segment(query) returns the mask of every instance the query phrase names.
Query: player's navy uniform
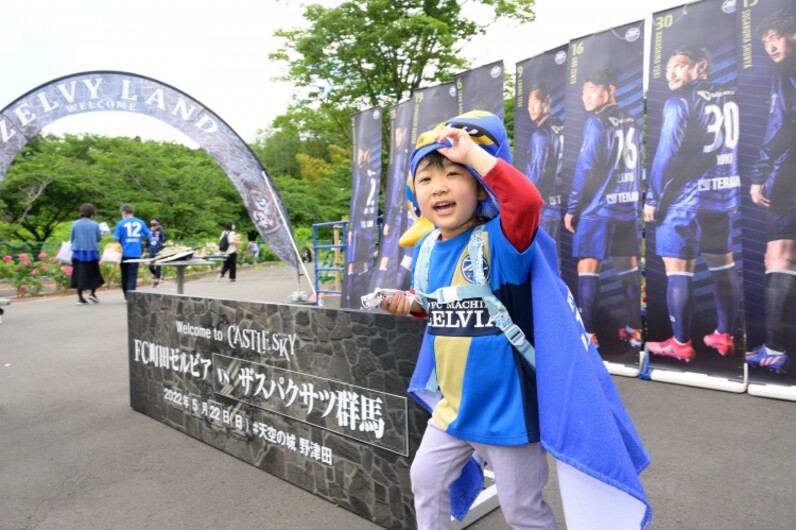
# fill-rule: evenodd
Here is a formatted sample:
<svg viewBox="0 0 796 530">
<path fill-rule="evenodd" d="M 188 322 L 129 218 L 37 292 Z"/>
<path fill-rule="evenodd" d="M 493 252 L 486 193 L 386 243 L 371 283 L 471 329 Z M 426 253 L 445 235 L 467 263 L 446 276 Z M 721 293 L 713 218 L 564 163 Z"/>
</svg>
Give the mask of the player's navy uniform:
<svg viewBox="0 0 796 530">
<path fill-rule="evenodd" d="M 610 256 L 621 256 L 630 257 L 639 255 L 637 226 L 639 195 L 639 141 L 640 131 L 631 115 L 616 105 L 605 108 L 599 115 L 590 116 L 585 123 L 583 144 L 578 158 L 566 212 L 576 218 L 577 228 L 573 241 L 573 256 L 577 258 L 593 258 L 602 260 Z"/>
<path fill-rule="evenodd" d="M 752 169 L 751 179 L 754 184 L 764 184 L 764 194 L 770 201 L 768 216 L 768 240 L 789 239 L 796 239 L 796 64 L 792 61 L 787 64 L 778 66 L 771 80 L 771 98 L 767 128 L 763 143 L 760 148 L 759 160 Z"/>
<path fill-rule="evenodd" d="M 725 254 L 731 251 L 731 219 L 729 214 L 740 206 L 740 181 L 737 168 L 738 110 L 734 90 L 724 85 L 706 81 L 693 82 L 666 101 L 663 111 L 663 124 L 651 171 L 649 191 L 646 200 L 648 205 L 656 207 L 657 228 L 656 233 L 658 255 L 683 259 L 695 259 L 699 253 Z M 703 233 L 709 233 L 711 237 L 703 237 Z"/>
<path fill-rule="evenodd" d="M 560 188 L 560 176 L 562 155 L 563 122 L 551 115 L 539 126 L 535 126 L 529 142 L 525 175 L 536 185 L 545 201 L 541 224 L 542 228 L 553 238 L 557 240 L 562 214 L 562 200 Z"/>
</svg>

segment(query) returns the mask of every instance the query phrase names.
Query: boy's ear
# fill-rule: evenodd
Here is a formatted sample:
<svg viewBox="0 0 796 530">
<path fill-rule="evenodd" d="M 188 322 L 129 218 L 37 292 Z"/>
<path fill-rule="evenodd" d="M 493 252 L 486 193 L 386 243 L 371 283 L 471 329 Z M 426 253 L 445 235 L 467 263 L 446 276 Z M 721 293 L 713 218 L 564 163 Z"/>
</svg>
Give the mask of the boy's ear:
<svg viewBox="0 0 796 530">
<path fill-rule="evenodd" d="M 479 201 L 486 200 L 490 197 L 489 196 L 485 188 L 479 183 L 477 197 Z"/>
</svg>

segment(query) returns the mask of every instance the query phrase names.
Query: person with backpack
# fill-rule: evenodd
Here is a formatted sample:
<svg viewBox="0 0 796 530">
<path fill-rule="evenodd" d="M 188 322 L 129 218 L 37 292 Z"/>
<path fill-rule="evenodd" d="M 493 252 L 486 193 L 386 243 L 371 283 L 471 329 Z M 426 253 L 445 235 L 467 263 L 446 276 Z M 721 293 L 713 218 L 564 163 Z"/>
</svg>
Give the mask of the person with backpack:
<svg viewBox="0 0 796 530">
<path fill-rule="evenodd" d="M 163 249 L 164 244 L 168 237 L 166 231 L 162 226 L 158 217 L 152 217 L 150 223 L 150 229 L 151 233 L 147 241 L 147 251 L 149 258 L 153 258 Z M 157 287 L 161 280 L 162 274 L 161 267 L 150 263 L 148 266 L 153 278 L 153 287 Z"/>
<path fill-rule="evenodd" d="M 230 221 L 225 224 L 225 229 L 222 233 L 219 240 L 219 249 L 226 257 L 219 275 L 219 279 L 223 279 L 226 273 L 229 272 L 229 278 L 231 282 L 236 282 L 236 276 L 237 251 L 241 241 L 240 235 L 235 232 L 235 226 L 234 222 Z"/>
</svg>

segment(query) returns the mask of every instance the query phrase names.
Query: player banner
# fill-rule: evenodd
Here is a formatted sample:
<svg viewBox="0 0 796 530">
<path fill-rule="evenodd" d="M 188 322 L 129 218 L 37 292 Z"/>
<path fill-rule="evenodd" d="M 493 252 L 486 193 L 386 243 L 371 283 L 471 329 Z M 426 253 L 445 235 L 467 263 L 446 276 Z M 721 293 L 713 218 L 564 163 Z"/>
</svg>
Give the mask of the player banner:
<svg viewBox="0 0 796 530">
<path fill-rule="evenodd" d="M 575 296 L 586 330 L 612 372 L 624 375 L 637 375 L 639 367 L 641 336 L 640 209 L 643 109 L 643 20 L 570 41 L 565 98 L 564 162 L 562 172 L 562 196 L 566 197 L 561 242 L 562 275 Z"/>
<path fill-rule="evenodd" d="M 717 380 L 739 385 L 743 378 L 741 299 L 739 210 L 741 191 L 737 162 L 739 126 L 735 32 L 735 2 L 705 0 L 653 14 L 652 52 L 648 96 L 648 143 L 647 160 L 648 188 L 644 209 L 646 225 L 646 262 L 648 334 L 646 346 L 652 369 L 681 375 L 686 372 L 714 376 Z M 711 386 L 717 384 L 703 378 L 696 386 Z"/>
<path fill-rule="evenodd" d="M 353 163 L 352 192 L 345 259 L 345 274 L 342 287 L 341 308 L 357 309 L 361 308 L 361 297 L 368 292 L 377 249 L 378 223 L 378 207 L 381 179 L 382 122 L 380 106 L 357 113 L 351 117 L 353 148 Z"/>
<path fill-rule="evenodd" d="M 385 528 L 416 528 L 409 473 L 410 457 L 416 450 L 429 415 L 405 394 L 421 339 L 423 323 L 412 319 L 355 311 L 174 296 L 132 291 L 128 320 L 130 403 L 133 409 Z"/>
<path fill-rule="evenodd" d="M 405 193 L 407 178 L 409 174 L 410 136 L 414 106 L 414 102 L 410 99 L 390 107 L 390 149 L 385 194 L 383 218 L 379 248 L 379 254 L 368 292 L 372 292 L 378 287 L 406 290 L 410 288 L 411 273 L 412 248 L 399 246 L 399 238 L 409 226 L 410 221 L 408 204 Z"/>
<path fill-rule="evenodd" d="M 503 61 L 493 63 L 460 73 L 454 79 L 457 93 L 458 115 L 475 110 L 481 110 L 489 112 L 501 118 L 504 118 L 504 102 L 503 98 L 504 74 Z"/>
<path fill-rule="evenodd" d="M 458 101 L 456 89 L 454 83 L 447 83 L 416 90 L 413 94 L 414 105 L 413 110 L 410 151 L 414 146 L 419 135 L 445 120 L 458 115 Z"/>
<path fill-rule="evenodd" d="M 742 218 L 743 290 L 746 326 L 746 358 L 749 369 L 749 393 L 796 399 L 796 376 L 792 364 L 796 336 L 795 315 L 796 299 L 796 216 L 793 209 L 796 202 L 796 99 L 796 4 L 793 0 L 765 0 L 740 3 L 736 35 L 740 52 L 738 91 L 741 102 L 739 160 L 742 183 Z"/>
<path fill-rule="evenodd" d="M 555 241 L 559 241 L 562 219 L 563 198 L 561 194 L 561 172 L 563 160 L 564 128 L 564 97 L 566 89 L 568 45 L 564 45 L 520 62 L 516 66 L 515 89 L 514 166 L 524 173 L 538 188 L 545 202 L 541 226 Z"/>
</svg>

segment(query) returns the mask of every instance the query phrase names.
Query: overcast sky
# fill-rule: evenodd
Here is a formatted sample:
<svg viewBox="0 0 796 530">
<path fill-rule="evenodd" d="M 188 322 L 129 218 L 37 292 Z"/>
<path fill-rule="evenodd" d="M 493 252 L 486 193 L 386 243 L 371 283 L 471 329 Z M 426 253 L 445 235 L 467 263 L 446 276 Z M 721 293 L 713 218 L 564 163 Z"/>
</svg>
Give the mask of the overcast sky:
<svg viewBox="0 0 796 530">
<path fill-rule="evenodd" d="M 143 0 L 128 2 L 113 0 L 0 0 L 0 62 L 4 73 L 0 88 L 0 109 L 39 85 L 63 76 L 91 70 L 119 70 L 150 77 L 181 90 L 201 102 L 227 122 L 245 141 L 252 141 L 258 129 L 264 128 L 287 107 L 291 90 L 287 84 L 273 80 L 284 72 L 284 66 L 269 62 L 268 55 L 279 47 L 282 41 L 271 36 L 276 29 L 302 25 L 302 2 L 295 0 Z M 537 21 L 520 26 L 502 23 L 494 25 L 487 35 L 467 44 L 465 51 L 475 67 L 503 59 L 507 70 L 513 72 L 515 63 L 581 36 L 642 19 L 649 20 L 651 13 L 684 3 L 670 0 L 605 0 L 596 3 L 583 0 L 536 0 Z M 64 118 L 45 130 L 56 134 L 86 132 L 111 136 L 141 136 L 145 138 L 191 142 L 180 133 L 150 117 L 129 113 L 102 112 Z M 320 0 L 325 4 L 337 3 L 333 0 Z"/>
</svg>

